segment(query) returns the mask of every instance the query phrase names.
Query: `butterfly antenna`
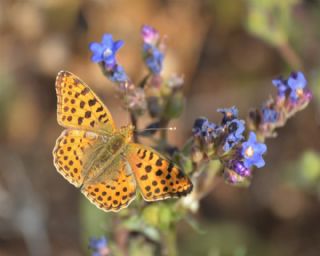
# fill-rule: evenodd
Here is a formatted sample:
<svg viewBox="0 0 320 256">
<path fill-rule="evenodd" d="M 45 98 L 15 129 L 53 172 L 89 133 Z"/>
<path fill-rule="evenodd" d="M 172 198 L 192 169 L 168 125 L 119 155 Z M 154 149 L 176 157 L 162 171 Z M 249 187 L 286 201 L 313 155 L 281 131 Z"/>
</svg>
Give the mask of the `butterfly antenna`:
<svg viewBox="0 0 320 256">
<path fill-rule="evenodd" d="M 135 131 L 139 133 L 147 131 L 154 131 L 163 130 L 176 131 L 177 128 L 174 126 L 172 127 L 154 127 L 146 128 L 140 131 L 136 130 Z"/>
</svg>

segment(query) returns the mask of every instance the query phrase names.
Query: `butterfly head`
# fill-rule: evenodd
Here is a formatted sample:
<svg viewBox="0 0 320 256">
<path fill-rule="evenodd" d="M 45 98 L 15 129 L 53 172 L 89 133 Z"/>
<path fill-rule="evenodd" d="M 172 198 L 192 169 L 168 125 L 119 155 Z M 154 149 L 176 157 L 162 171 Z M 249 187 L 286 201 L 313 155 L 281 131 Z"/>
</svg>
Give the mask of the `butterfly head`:
<svg viewBox="0 0 320 256">
<path fill-rule="evenodd" d="M 133 134 L 134 128 L 135 130 L 134 126 L 130 125 L 126 125 L 128 126 L 124 126 L 120 128 L 120 134 L 125 138 L 125 142 L 127 143 L 131 142 L 131 141 Z"/>
</svg>

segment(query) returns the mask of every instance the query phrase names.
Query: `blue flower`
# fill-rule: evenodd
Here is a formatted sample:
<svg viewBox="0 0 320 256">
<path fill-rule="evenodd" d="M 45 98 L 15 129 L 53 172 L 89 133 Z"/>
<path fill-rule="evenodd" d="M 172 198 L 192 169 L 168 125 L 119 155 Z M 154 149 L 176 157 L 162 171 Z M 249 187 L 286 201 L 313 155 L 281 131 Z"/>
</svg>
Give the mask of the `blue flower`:
<svg viewBox="0 0 320 256">
<path fill-rule="evenodd" d="M 215 131 L 217 127 L 215 124 L 208 121 L 207 121 L 205 122 L 204 122 L 202 127 L 201 136 L 205 137 L 205 138 L 207 137 L 209 139 L 216 137 Z"/>
<path fill-rule="evenodd" d="M 107 239 L 103 236 L 99 237 L 101 238 L 90 238 L 89 245 L 90 248 L 94 250 L 98 250 L 103 248 L 106 247 L 107 247 Z"/>
<path fill-rule="evenodd" d="M 249 168 L 254 165 L 259 168 L 263 167 L 265 165 L 265 161 L 263 160 L 262 155 L 266 152 L 267 148 L 265 144 L 261 143 L 260 143 L 256 140 L 256 136 L 254 132 L 250 132 L 248 141 L 244 142 L 242 145 L 242 149 L 241 153 L 244 159 L 243 161 L 245 168 Z"/>
<path fill-rule="evenodd" d="M 159 37 L 159 32 L 154 28 L 148 25 L 144 25 L 143 27 L 142 25 L 141 33 L 144 43 L 150 44 L 155 46 L 158 41 Z"/>
<path fill-rule="evenodd" d="M 197 118 L 195 122 L 192 131 L 194 136 L 197 137 L 203 138 L 206 142 L 210 142 L 219 135 L 222 129 L 218 126 L 215 124 L 210 122 L 205 118 Z"/>
<path fill-rule="evenodd" d="M 261 111 L 262 113 L 262 118 L 264 123 L 274 123 L 278 120 L 279 116 L 279 113 L 273 109 L 267 108 L 269 107 L 264 107 L 264 109 L 263 107 Z"/>
<path fill-rule="evenodd" d="M 93 54 L 91 58 L 92 61 L 96 63 L 103 62 L 104 62 L 107 68 L 111 68 L 112 67 L 116 64 L 115 55 L 118 50 L 122 47 L 124 43 L 122 40 L 118 41 L 113 41 L 112 35 L 110 34 L 104 34 L 102 38 L 101 44 L 96 42 L 90 43 L 89 48 L 92 52 Z"/>
<path fill-rule="evenodd" d="M 202 127 L 203 127 L 205 122 L 207 122 L 209 121 L 205 118 L 200 117 L 202 118 L 197 118 L 194 123 L 193 127 L 192 132 L 194 136 L 201 136 L 202 131 Z"/>
<path fill-rule="evenodd" d="M 222 124 L 224 124 L 228 121 L 232 121 L 230 120 L 234 119 L 238 117 L 238 109 L 234 106 L 230 107 L 232 108 L 221 108 L 217 109 L 217 113 L 218 112 L 223 114 Z"/>
<path fill-rule="evenodd" d="M 118 64 L 115 64 L 111 69 L 107 69 L 106 72 L 107 77 L 112 81 L 115 82 L 120 83 L 128 81 L 128 77 L 123 68 L 123 67 Z"/>
<path fill-rule="evenodd" d="M 144 43 L 143 50 L 145 57 L 145 62 L 150 71 L 155 74 L 160 74 L 160 73 L 162 69 L 162 65 L 164 57 L 164 55 L 156 46 L 146 43 Z"/>
<path fill-rule="evenodd" d="M 282 79 L 282 77 L 279 77 L 279 78 L 272 80 L 273 85 L 277 88 L 278 92 L 278 96 L 281 97 L 285 97 L 286 91 L 288 90 L 288 86 L 286 80 Z"/>
<path fill-rule="evenodd" d="M 243 120 L 234 119 L 232 120 L 227 122 L 226 124 L 226 128 L 227 136 L 224 143 L 223 148 L 224 151 L 227 152 L 230 150 L 238 143 L 243 139 L 243 135 L 242 135 L 245 129 L 244 122 Z"/>
<path fill-rule="evenodd" d="M 296 73 L 292 73 L 288 79 L 287 83 L 291 90 L 290 94 L 290 98 L 294 101 L 296 101 L 299 97 L 304 95 L 304 88 L 305 88 L 307 84 L 307 79 L 306 81 L 305 77 L 302 72 L 298 72 Z"/>
<path fill-rule="evenodd" d="M 103 236 L 99 238 L 91 238 L 89 242 L 89 248 L 93 250 L 92 256 L 105 256 L 109 255 L 110 251 L 108 247 L 107 239 Z"/>
</svg>

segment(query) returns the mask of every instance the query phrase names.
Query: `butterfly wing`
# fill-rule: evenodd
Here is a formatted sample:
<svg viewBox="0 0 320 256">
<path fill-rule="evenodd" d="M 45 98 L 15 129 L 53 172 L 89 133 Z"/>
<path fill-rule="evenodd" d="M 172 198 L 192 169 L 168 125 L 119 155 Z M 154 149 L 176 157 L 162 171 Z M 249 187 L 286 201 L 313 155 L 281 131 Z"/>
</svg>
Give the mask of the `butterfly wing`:
<svg viewBox="0 0 320 256">
<path fill-rule="evenodd" d="M 100 159 L 103 148 L 109 136 L 113 135 L 116 129 L 110 113 L 107 108 L 88 86 L 72 73 L 66 71 L 62 71 L 57 75 L 56 82 L 56 90 L 58 99 L 57 110 L 57 119 L 59 124 L 69 129 L 64 130 L 57 140 L 53 153 L 55 167 L 68 181 L 77 187 L 81 186 L 81 192 L 94 204 L 99 208 L 105 211 L 117 211 L 125 207 L 134 199 L 136 192 L 136 185 L 135 180 L 128 163 L 119 156 L 109 167 Z"/>
<path fill-rule="evenodd" d="M 60 71 L 57 76 L 56 81 L 56 91 L 58 100 L 57 107 L 57 120 L 60 125 L 67 128 L 75 128 L 93 131 L 103 131 L 111 134 L 115 131 L 115 126 L 110 113 L 106 106 L 102 102 L 87 85 L 72 73 L 65 71 Z"/>
<path fill-rule="evenodd" d="M 65 129 L 62 133 L 57 139 L 56 144 L 54 148 L 53 153 L 54 164 L 58 172 L 64 177 L 72 184 L 77 187 L 80 187 L 84 180 L 85 175 L 83 170 L 84 160 L 84 155 L 87 150 L 92 149 L 102 142 L 100 136 L 92 132 L 70 129 Z"/>
<path fill-rule="evenodd" d="M 136 180 L 144 199 L 147 201 L 151 201 L 160 200 L 173 197 L 178 197 L 186 195 L 192 191 L 192 184 L 190 180 L 177 165 L 169 161 L 163 156 L 151 148 L 138 144 L 130 143 L 128 146 L 127 159 L 135 176 Z"/>
<path fill-rule="evenodd" d="M 107 212 L 110 211 L 116 212 L 123 208 L 127 207 L 130 203 L 135 197 L 136 193 L 136 183 L 133 175 L 127 162 L 122 160 L 119 156 L 119 159 L 115 160 L 112 165 L 107 167 L 107 170 L 102 170 L 102 174 L 98 177 L 91 180 L 85 183 L 81 190 L 82 193 L 95 205 L 99 208 Z"/>
</svg>

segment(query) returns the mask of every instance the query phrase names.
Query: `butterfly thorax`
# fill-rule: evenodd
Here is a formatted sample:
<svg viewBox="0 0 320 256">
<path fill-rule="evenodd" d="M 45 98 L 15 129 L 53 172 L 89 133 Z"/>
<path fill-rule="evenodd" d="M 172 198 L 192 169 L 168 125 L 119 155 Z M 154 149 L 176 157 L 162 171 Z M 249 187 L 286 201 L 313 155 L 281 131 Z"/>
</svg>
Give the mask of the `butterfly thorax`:
<svg viewBox="0 0 320 256">
<path fill-rule="evenodd" d="M 84 173 L 87 178 L 91 180 L 99 177 L 103 173 L 108 172 L 108 170 L 112 170 L 111 166 L 117 164 L 125 154 L 127 146 L 131 142 L 133 130 L 133 126 L 129 125 L 116 130 L 112 135 L 102 135 L 102 142 L 95 147 L 87 153 L 87 157 L 84 164 Z M 110 173 L 111 177 L 113 175 Z"/>
<path fill-rule="evenodd" d="M 124 126 L 120 128 L 118 132 L 120 136 L 122 136 L 123 137 L 126 144 L 127 144 L 131 142 L 134 129 L 135 129 L 134 126 L 130 125 L 126 125 L 128 126 Z"/>
</svg>

